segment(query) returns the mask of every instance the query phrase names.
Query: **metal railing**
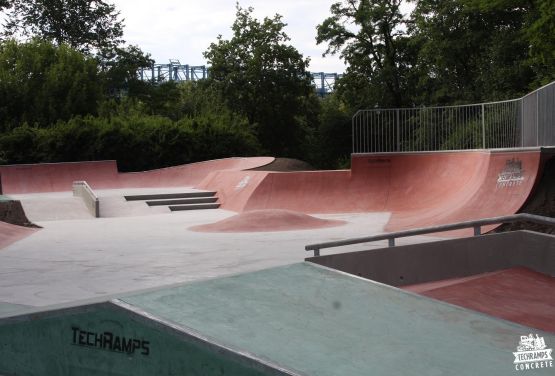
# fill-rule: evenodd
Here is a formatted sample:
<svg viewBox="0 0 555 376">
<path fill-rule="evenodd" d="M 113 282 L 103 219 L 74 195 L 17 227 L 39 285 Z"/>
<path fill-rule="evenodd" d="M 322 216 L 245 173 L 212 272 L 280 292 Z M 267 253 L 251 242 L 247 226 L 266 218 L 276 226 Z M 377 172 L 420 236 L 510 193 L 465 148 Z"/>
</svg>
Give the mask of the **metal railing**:
<svg viewBox="0 0 555 376">
<path fill-rule="evenodd" d="M 512 100 L 467 105 L 413 108 L 379 109 L 360 110 L 352 117 L 352 133 L 353 153 L 453 150 L 507 148 L 537 146 L 555 146 L 555 81 L 521 98 Z"/>
<path fill-rule="evenodd" d="M 405 237 L 435 233 L 470 228 L 474 228 L 474 236 L 481 235 L 481 227 L 487 225 L 506 223 L 527 221 L 539 224 L 555 226 L 555 218 L 541 216 L 524 213 L 506 216 L 495 217 L 449 224 L 389 233 L 365 237 L 354 238 L 336 241 L 313 244 L 305 246 L 305 251 L 313 251 L 315 256 L 320 256 L 320 250 L 326 248 L 331 248 L 350 245 L 365 243 L 383 240 L 388 240 L 388 247 L 395 247 L 395 239 Z"/>
</svg>

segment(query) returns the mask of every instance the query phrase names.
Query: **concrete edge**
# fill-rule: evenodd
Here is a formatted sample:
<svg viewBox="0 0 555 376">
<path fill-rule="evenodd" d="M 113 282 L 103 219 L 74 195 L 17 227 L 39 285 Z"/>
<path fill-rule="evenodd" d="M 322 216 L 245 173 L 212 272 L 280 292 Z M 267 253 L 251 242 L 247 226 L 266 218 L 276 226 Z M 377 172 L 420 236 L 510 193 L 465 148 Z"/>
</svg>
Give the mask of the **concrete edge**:
<svg viewBox="0 0 555 376">
<path fill-rule="evenodd" d="M 131 315 L 136 319 L 144 324 L 153 326 L 157 329 L 165 332 L 169 334 L 173 334 L 184 340 L 197 346 L 200 346 L 224 356 L 237 360 L 242 364 L 248 367 L 252 367 L 265 373 L 271 375 L 279 375 L 302 376 L 302 374 L 291 371 L 272 362 L 258 357 L 246 351 L 232 348 L 216 342 L 216 340 L 203 335 L 199 332 L 180 324 L 161 318 L 124 301 L 119 299 L 110 300 L 111 304 L 109 308 L 119 310 Z"/>
<path fill-rule="evenodd" d="M 405 294 L 413 297 L 417 299 L 427 301 L 437 305 L 450 307 L 450 308 L 468 313 L 474 314 L 492 321 L 497 321 L 513 327 L 521 329 L 522 333 L 537 332 L 548 336 L 555 336 L 555 334 L 536 328 L 528 327 L 517 323 L 493 316 L 467 308 L 456 305 L 440 300 L 435 299 L 413 292 L 402 289 L 383 283 L 362 277 L 338 270 L 313 263 L 309 261 L 304 261 L 313 267 L 356 279 L 371 284 Z"/>
</svg>

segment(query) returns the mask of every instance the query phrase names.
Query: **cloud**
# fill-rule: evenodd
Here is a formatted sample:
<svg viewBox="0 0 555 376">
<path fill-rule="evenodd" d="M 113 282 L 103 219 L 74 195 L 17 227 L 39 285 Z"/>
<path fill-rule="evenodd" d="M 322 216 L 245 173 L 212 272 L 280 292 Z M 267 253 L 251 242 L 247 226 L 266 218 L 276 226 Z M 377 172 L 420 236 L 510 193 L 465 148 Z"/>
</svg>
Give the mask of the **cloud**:
<svg viewBox="0 0 555 376">
<path fill-rule="evenodd" d="M 231 37 L 231 26 L 235 18 L 235 0 L 213 0 L 201 2 L 170 0 L 160 3 L 144 0 L 115 0 L 114 3 L 125 20 L 125 38 L 128 43 L 139 45 L 143 51 L 150 53 L 157 62 L 166 62 L 170 59 L 179 59 L 183 64 L 198 65 L 206 64 L 202 54 L 220 34 L 227 38 Z M 310 70 L 314 71 L 343 72 L 345 67 L 338 57 L 320 57 L 325 50 L 325 45 L 316 46 L 316 26 L 329 16 L 329 9 L 334 0 L 282 0 L 278 2 L 271 2 L 263 0 L 241 0 L 240 5 L 244 8 L 253 6 L 256 18 L 271 17 L 277 13 L 281 14 L 287 26 L 285 31 L 291 38 L 291 43 L 304 55 L 311 58 Z"/>
</svg>

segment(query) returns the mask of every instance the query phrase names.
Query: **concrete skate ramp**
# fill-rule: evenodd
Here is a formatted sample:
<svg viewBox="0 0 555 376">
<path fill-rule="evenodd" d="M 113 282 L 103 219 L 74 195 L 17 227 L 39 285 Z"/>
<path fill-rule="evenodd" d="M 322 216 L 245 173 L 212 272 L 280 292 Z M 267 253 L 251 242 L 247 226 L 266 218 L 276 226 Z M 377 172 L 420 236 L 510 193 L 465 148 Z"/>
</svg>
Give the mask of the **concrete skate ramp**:
<svg viewBox="0 0 555 376">
<path fill-rule="evenodd" d="M 538 333 L 550 347 L 555 341 L 554 335 L 494 318 L 485 315 L 309 263 L 302 263 L 240 275 L 180 285 L 123 296 L 109 301 L 19 315 L 0 317 L 0 374 L 11 375 L 152 375 L 312 375 L 316 376 L 419 375 L 508 375 L 514 372 L 513 355 L 522 334 Z M 552 368 L 534 369 L 536 375 L 552 375 Z"/>
<path fill-rule="evenodd" d="M 199 184 L 197 188 L 217 191 L 223 208 L 240 212 L 249 210 L 272 209 L 285 209 L 311 213 L 366 212 L 391 212 L 391 219 L 386 227 L 386 231 L 392 231 L 516 213 L 527 199 L 536 182 L 544 154 L 540 148 L 520 150 L 401 153 L 352 155 L 352 170 L 279 173 L 256 171 L 221 171 L 210 174 Z"/>
<path fill-rule="evenodd" d="M 422 294 L 524 325 L 555 333 L 555 325 L 552 319 L 555 315 L 555 236 L 546 234 L 520 230 L 522 231 L 498 233 L 445 240 L 428 243 L 414 244 L 363 251 L 337 253 L 307 258 L 308 261 L 340 271 Z"/>
<path fill-rule="evenodd" d="M 262 166 L 271 162 L 275 159 L 271 157 L 253 157 L 251 158 L 229 158 L 202 162 L 142 172 L 126 173 L 118 172 L 116 161 L 103 161 L 17 165 L 0 166 L 0 172 L 1 184 L 4 194 L 10 194 L 45 192 L 70 191 L 73 181 L 84 180 L 94 189 L 104 189 L 134 187 L 159 187 L 192 186 L 198 184 L 209 172 L 221 170 L 242 170 Z"/>
<path fill-rule="evenodd" d="M 288 210 L 278 209 L 267 209 L 244 212 L 229 218 L 213 223 L 190 227 L 189 229 L 196 232 L 254 232 L 283 231 L 324 228 L 340 226 L 348 223 L 341 220 L 333 220 L 317 218 L 306 214 Z"/>
<path fill-rule="evenodd" d="M 39 229 L 36 228 L 32 228 L 15 225 L 0 221 L 0 250 L 5 247 L 32 234 Z"/>
<path fill-rule="evenodd" d="M 523 267 L 509 269 L 476 275 L 471 277 L 452 279 L 419 285 L 406 286 L 404 289 L 453 304 L 532 327 L 555 333 L 555 322 L 553 318 L 555 314 L 555 278 Z"/>
</svg>

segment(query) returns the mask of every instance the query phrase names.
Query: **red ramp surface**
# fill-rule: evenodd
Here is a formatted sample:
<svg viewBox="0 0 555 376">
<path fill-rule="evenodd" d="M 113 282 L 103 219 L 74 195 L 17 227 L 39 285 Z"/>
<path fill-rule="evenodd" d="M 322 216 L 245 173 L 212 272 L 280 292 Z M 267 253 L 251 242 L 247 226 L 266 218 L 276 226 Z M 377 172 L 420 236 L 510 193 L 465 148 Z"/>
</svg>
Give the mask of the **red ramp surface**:
<svg viewBox="0 0 555 376">
<path fill-rule="evenodd" d="M 333 220 L 317 218 L 298 212 L 280 209 L 267 209 L 244 212 L 223 220 L 213 223 L 195 226 L 189 228 L 190 230 L 198 232 L 257 232 L 280 231 L 285 231 L 307 229 L 316 229 L 340 226 L 348 223 L 341 220 Z"/>
<path fill-rule="evenodd" d="M 390 212 L 391 218 L 385 229 L 391 231 L 436 225 L 480 218 L 513 214 L 520 209 L 534 188 L 544 160 L 552 155 L 540 148 L 515 150 L 367 154 L 353 155 L 351 170 L 290 172 L 245 171 L 271 163 L 275 159 L 267 157 L 223 159 L 136 173 L 118 173 L 115 161 L 0 166 L 2 185 L 5 193 L 22 193 L 70 190 L 73 180 L 85 180 L 95 189 L 134 187 L 167 187 L 188 186 L 217 192 L 222 208 L 238 212 L 269 209 L 282 209 L 307 213 Z"/>
<path fill-rule="evenodd" d="M 367 212 L 391 212 L 391 218 L 385 230 L 392 231 L 517 213 L 528 197 L 537 181 L 542 163 L 542 149 L 525 150 L 397 153 L 352 155 L 352 170 L 298 172 L 220 171 L 209 174 L 197 187 L 218 192 L 223 208 L 240 212 L 250 210 L 273 209 L 284 209 L 310 213 Z"/>
<path fill-rule="evenodd" d="M 39 229 L 14 225 L 4 222 L 0 221 L 0 250 L 5 247 L 11 244 L 32 234 Z"/>
<path fill-rule="evenodd" d="M 143 172 L 123 173 L 118 172 L 116 161 L 94 161 L 88 162 L 54 163 L 0 166 L 0 174 L 3 193 L 8 194 L 66 191 L 71 191 L 73 181 L 84 180 L 94 189 L 104 189 L 134 187 L 165 187 L 192 186 L 197 184 L 210 172 L 220 170 L 241 170 L 259 167 L 270 163 L 275 159 L 271 157 L 254 157 L 252 158 L 229 158 L 189 164 Z"/>
<path fill-rule="evenodd" d="M 553 293 L 555 286 L 555 278 L 526 268 L 514 268 L 470 277 L 454 279 L 404 287 L 403 289 L 411 291 L 436 299 L 525 325 L 555 333 L 555 297 Z"/>
</svg>

